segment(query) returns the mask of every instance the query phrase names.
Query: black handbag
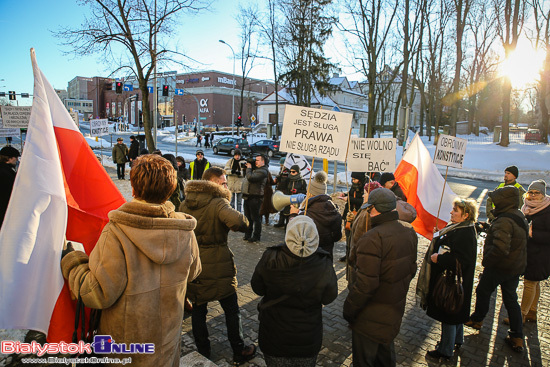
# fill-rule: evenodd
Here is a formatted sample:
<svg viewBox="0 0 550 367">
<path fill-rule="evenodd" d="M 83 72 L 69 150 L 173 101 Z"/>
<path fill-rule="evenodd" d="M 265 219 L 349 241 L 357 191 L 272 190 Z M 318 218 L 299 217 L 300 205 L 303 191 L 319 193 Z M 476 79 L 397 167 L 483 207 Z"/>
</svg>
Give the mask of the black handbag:
<svg viewBox="0 0 550 367">
<path fill-rule="evenodd" d="M 432 294 L 435 306 L 441 309 L 448 314 L 456 314 L 460 312 L 464 302 L 464 295 L 462 271 L 460 262 L 456 259 L 456 267 L 454 270 L 446 269 L 437 277 Z"/>
</svg>

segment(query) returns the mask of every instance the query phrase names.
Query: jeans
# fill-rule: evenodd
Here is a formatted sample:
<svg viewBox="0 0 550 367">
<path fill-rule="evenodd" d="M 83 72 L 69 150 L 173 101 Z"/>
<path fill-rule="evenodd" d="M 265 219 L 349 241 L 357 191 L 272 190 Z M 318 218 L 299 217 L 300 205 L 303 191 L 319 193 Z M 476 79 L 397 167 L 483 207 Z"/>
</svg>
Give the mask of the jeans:
<svg viewBox="0 0 550 367">
<path fill-rule="evenodd" d="M 234 355 L 238 355 L 242 353 L 244 345 L 241 317 L 238 304 L 237 293 L 233 294 L 219 301 L 224 311 L 228 338 L 232 348 Z M 210 348 L 209 335 L 206 322 L 206 316 L 208 312 L 208 302 L 200 305 L 194 304 L 192 312 L 192 330 L 196 345 L 199 353 L 206 355 L 210 355 Z"/>
<path fill-rule="evenodd" d="M 245 236 L 248 238 L 253 238 L 259 240 L 261 236 L 262 223 L 261 222 L 261 217 L 259 213 L 260 209 L 263 199 L 262 197 L 246 197 L 244 200 L 244 213 L 249 222 L 249 226 L 246 232 Z"/>
<path fill-rule="evenodd" d="M 516 338 L 523 338 L 523 326 L 521 310 L 517 300 L 517 289 L 519 281 L 519 275 L 512 275 L 499 273 L 488 269 L 484 269 L 480 280 L 476 290 L 476 303 L 475 310 L 471 317 L 472 320 L 478 322 L 482 321 L 489 311 L 490 297 L 499 284 L 501 288 L 503 302 L 508 312 L 510 323 L 510 336 Z"/>
<path fill-rule="evenodd" d="M 452 357 L 454 353 L 454 348 L 455 344 L 463 344 L 464 341 L 463 324 L 453 325 L 442 323 L 441 326 L 441 339 L 437 349 L 440 353 L 448 357 Z"/>
<path fill-rule="evenodd" d="M 125 163 L 117 163 L 117 173 L 118 179 L 124 179 L 125 175 Z"/>
<path fill-rule="evenodd" d="M 396 361 L 395 350 L 393 341 L 387 344 L 380 344 L 352 330 L 352 342 L 353 364 L 354 367 L 369 367 L 373 366 L 380 367 L 391 367 L 396 366 Z"/>
<path fill-rule="evenodd" d="M 237 210 L 237 211 L 242 212 L 242 193 L 231 193 L 231 207 Z"/>
</svg>

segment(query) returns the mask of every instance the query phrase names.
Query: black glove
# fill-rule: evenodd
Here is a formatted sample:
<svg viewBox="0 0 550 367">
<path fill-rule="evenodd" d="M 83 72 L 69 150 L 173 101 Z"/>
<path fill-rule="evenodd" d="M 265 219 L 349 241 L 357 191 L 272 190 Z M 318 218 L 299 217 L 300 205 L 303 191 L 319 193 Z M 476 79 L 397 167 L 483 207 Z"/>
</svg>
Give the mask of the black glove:
<svg viewBox="0 0 550 367">
<path fill-rule="evenodd" d="M 71 242 L 68 242 L 66 248 L 62 250 L 61 259 L 62 259 L 68 254 L 71 252 L 75 251 L 74 247 L 73 247 Z"/>
</svg>

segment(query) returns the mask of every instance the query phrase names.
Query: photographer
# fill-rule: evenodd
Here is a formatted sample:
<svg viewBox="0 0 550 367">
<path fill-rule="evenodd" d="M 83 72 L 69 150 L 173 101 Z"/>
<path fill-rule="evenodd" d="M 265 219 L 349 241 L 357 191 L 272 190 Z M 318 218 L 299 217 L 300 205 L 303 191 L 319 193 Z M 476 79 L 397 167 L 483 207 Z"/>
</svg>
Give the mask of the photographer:
<svg viewBox="0 0 550 367">
<path fill-rule="evenodd" d="M 228 188 L 231 192 L 231 207 L 235 209 L 240 212 L 242 212 L 242 186 L 244 179 L 244 175 L 246 168 L 246 161 L 241 159 L 242 155 L 240 149 L 236 149 L 233 158 L 229 159 L 224 167 L 227 178 Z"/>
<path fill-rule="evenodd" d="M 261 224 L 260 209 L 263 199 L 265 186 L 268 176 L 268 170 L 266 166 L 266 161 L 264 155 L 258 155 L 255 160 L 247 159 L 246 167 L 245 180 L 243 181 L 242 192 L 244 200 L 244 213 L 249 222 L 249 226 L 244 238 L 244 240 L 251 242 L 256 242 L 260 240 L 261 232 Z"/>
</svg>

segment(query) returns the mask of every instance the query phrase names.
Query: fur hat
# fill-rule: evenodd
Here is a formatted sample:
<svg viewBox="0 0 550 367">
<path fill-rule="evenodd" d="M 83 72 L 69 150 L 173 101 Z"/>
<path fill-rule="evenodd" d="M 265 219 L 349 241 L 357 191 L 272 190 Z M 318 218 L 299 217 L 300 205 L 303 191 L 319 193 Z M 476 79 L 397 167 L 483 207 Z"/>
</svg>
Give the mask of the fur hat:
<svg viewBox="0 0 550 367">
<path fill-rule="evenodd" d="M 385 183 L 389 182 L 387 181 L 395 180 L 395 177 L 393 173 L 389 172 L 383 172 L 380 177 L 379 182 L 382 187 L 384 187 Z"/>
<path fill-rule="evenodd" d="M 374 207 L 378 212 L 383 213 L 391 211 L 396 208 L 396 197 L 394 193 L 390 190 L 385 188 L 379 188 L 370 192 L 368 199 L 368 206 L 374 205 Z"/>
<path fill-rule="evenodd" d="M 285 237 L 286 245 L 293 254 L 300 257 L 307 257 L 313 254 L 317 250 L 319 243 L 319 237 L 317 229 L 314 222 L 311 218 L 304 215 L 299 215 L 289 220 Z"/>
<path fill-rule="evenodd" d="M 546 182 L 543 180 L 536 180 L 531 183 L 528 188 L 528 191 L 535 190 L 540 192 L 544 195 L 546 195 Z"/>
<path fill-rule="evenodd" d="M 16 157 L 20 157 L 20 155 L 19 151 L 15 148 L 11 146 L 4 146 L 0 151 L 0 155 L 7 156 L 5 157 L 11 158 Z"/>
<path fill-rule="evenodd" d="M 515 166 L 510 166 L 506 168 L 505 169 L 504 171 L 510 172 L 512 174 L 516 177 L 516 180 L 519 176 L 519 171 L 517 167 Z"/>
<path fill-rule="evenodd" d="M 327 174 L 323 171 L 318 171 L 313 178 L 312 182 L 311 180 L 309 191 L 312 196 L 316 196 L 319 195 L 326 194 L 327 190 L 327 184 L 328 178 Z"/>
</svg>

